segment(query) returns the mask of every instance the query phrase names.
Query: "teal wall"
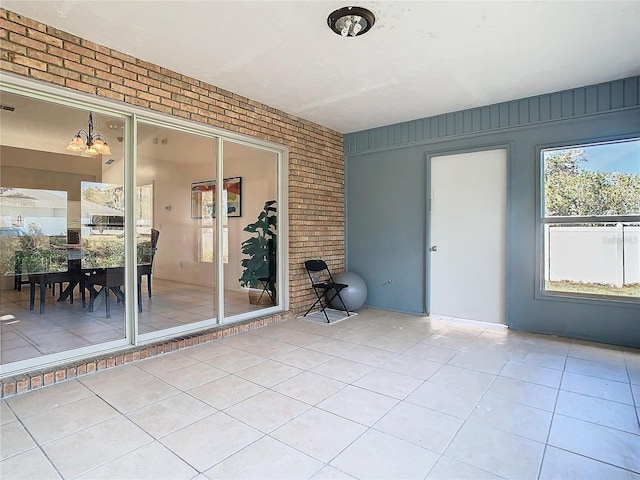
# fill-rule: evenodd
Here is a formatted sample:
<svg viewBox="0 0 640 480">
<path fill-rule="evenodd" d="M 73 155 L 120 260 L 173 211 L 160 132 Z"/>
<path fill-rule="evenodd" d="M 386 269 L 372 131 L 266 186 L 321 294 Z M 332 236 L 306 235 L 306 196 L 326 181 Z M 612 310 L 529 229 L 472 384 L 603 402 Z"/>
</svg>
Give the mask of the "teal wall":
<svg viewBox="0 0 640 480">
<path fill-rule="evenodd" d="M 345 135 L 346 215 L 346 268 L 362 276 L 368 287 L 367 306 L 416 314 L 425 313 L 427 285 L 426 280 L 426 156 L 508 146 L 507 290 L 507 322 L 510 328 L 640 347 L 640 303 L 541 296 L 538 287 L 539 211 L 536 207 L 539 187 L 539 147 L 568 145 L 640 136 L 640 76 L 566 91 L 402 123 Z"/>
</svg>

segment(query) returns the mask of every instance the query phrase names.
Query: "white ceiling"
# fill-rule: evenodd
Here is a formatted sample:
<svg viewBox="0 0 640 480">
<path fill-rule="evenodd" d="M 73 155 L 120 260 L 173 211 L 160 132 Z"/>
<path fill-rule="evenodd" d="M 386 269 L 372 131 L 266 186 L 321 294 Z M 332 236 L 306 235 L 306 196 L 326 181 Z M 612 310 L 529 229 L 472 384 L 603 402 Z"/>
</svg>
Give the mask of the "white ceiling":
<svg viewBox="0 0 640 480">
<path fill-rule="evenodd" d="M 66 0 L 60 1 L 2 0 L 2 7 L 111 48 L 201 80 L 344 133 L 621 78 L 640 74 L 640 2 L 596 1 L 446 1 L 172 1 Z M 371 31 L 362 37 L 342 38 L 327 28 L 327 16 L 336 8 L 354 4 L 373 10 L 377 20 Z"/>
</svg>

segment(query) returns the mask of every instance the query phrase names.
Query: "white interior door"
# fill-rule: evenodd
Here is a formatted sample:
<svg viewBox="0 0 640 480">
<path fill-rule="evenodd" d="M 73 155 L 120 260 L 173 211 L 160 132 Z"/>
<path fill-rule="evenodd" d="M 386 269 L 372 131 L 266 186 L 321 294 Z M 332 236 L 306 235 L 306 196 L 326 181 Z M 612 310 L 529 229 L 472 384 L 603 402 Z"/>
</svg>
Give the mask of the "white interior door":
<svg viewBox="0 0 640 480">
<path fill-rule="evenodd" d="M 430 249 L 429 313 L 433 315 L 496 323 L 505 323 L 506 205 L 506 149 L 432 157 L 430 173 L 431 182 Z"/>
</svg>

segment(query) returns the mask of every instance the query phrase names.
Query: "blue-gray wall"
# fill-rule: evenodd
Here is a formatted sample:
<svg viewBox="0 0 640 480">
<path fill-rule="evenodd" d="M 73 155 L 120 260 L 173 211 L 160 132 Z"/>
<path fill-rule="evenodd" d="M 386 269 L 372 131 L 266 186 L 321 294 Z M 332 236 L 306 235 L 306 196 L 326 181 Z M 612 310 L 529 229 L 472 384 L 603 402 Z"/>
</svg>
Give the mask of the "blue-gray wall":
<svg viewBox="0 0 640 480">
<path fill-rule="evenodd" d="M 640 136 L 640 76 L 592 86 L 422 119 L 345 135 L 347 269 L 364 277 L 368 287 L 367 306 L 417 314 L 425 313 L 426 295 L 426 155 L 508 146 L 507 291 L 507 322 L 510 328 L 640 347 L 640 303 L 539 296 L 539 209 L 535 207 L 539 199 L 539 147 L 570 145 Z"/>
</svg>

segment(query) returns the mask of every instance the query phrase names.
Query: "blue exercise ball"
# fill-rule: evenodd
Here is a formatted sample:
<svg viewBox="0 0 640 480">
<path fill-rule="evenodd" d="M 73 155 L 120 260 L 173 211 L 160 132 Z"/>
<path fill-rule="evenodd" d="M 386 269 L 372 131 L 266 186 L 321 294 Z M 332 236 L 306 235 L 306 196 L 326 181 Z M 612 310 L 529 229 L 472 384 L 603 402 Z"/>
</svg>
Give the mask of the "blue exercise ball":
<svg viewBox="0 0 640 480">
<path fill-rule="evenodd" d="M 367 295 L 367 287 L 363 279 L 358 275 L 352 272 L 344 272 L 333 275 L 335 283 L 341 283 L 349 285 L 340 291 L 340 295 L 346 307 L 350 311 L 356 311 L 364 305 Z M 341 310 L 345 309 L 337 296 L 331 300 L 331 305 L 334 309 Z M 335 291 L 331 291 L 327 294 L 333 295 Z"/>
</svg>

